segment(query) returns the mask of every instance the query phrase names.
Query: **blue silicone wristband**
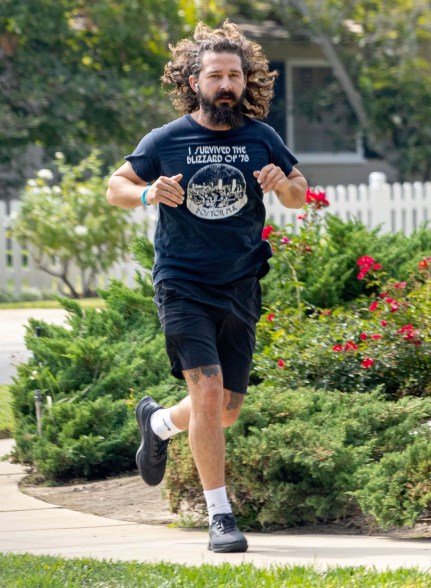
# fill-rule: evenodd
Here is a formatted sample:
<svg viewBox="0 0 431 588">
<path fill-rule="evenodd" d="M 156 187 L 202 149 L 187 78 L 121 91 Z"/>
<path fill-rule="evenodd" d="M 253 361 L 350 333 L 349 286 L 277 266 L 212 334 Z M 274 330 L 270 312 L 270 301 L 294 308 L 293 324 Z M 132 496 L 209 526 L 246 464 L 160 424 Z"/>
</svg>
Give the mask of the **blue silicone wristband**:
<svg viewBox="0 0 431 588">
<path fill-rule="evenodd" d="M 144 206 L 147 205 L 148 205 L 148 203 L 146 199 L 147 193 L 149 190 L 152 184 L 147 184 L 145 187 L 141 196 L 141 199 Z"/>
</svg>

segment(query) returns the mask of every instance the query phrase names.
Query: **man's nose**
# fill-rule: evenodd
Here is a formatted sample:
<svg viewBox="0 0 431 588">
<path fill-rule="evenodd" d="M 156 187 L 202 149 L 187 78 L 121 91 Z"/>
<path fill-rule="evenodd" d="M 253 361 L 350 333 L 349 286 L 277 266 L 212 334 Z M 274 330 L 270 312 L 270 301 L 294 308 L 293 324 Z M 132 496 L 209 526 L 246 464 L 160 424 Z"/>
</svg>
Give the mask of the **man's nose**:
<svg viewBox="0 0 431 588">
<path fill-rule="evenodd" d="M 232 83 L 229 77 L 227 76 L 223 78 L 222 77 L 220 84 L 220 88 L 223 90 L 228 91 L 232 91 Z"/>
</svg>

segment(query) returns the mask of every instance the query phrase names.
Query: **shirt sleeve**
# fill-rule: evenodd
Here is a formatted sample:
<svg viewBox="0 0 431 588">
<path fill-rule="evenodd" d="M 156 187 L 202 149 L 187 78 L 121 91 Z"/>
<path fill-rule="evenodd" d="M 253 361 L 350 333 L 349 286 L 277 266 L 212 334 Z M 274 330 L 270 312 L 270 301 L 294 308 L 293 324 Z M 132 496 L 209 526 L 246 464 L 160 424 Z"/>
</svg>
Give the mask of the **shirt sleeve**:
<svg viewBox="0 0 431 588">
<path fill-rule="evenodd" d="M 272 163 L 278 166 L 283 170 L 286 175 L 290 174 L 293 168 L 298 162 L 297 158 L 293 154 L 287 147 L 284 143 L 282 139 L 275 130 L 271 128 L 272 134 L 271 140 L 272 142 L 272 147 L 271 151 Z"/>
<path fill-rule="evenodd" d="M 130 162 L 134 171 L 140 178 L 146 182 L 151 182 L 158 178 L 161 174 L 160 169 L 160 162 L 157 153 L 154 130 L 142 139 L 132 154 L 125 157 L 126 160 Z"/>
</svg>

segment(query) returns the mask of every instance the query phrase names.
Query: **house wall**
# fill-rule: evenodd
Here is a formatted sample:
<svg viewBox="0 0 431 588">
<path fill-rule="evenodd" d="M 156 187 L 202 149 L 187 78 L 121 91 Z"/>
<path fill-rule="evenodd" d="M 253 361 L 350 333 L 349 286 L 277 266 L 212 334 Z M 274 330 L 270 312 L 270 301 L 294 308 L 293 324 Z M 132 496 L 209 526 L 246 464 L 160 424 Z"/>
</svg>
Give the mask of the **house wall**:
<svg viewBox="0 0 431 588">
<path fill-rule="evenodd" d="M 351 184 L 357 185 L 368 182 L 369 175 L 374 172 L 383 172 L 386 176 L 388 182 L 395 182 L 399 180 L 399 175 L 396 169 L 384 160 L 376 158 L 371 159 L 364 156 L 355 161 L 331 161 L 331 156 L 322 162 L 322 158 L 316 157 L 316 161 L 309 161 L 310 157 L 307 157 L 307 162 L 302 161 L 299 155 L 299 168 L 307 179 L 310 185 Z M 292 38 L 288 31 L 279 26 L 272 23 L 262 23 L 262 25 L 240 25 L 246 35 L 261 44 L 268 59 L 273 62 L 288 61 L 308 61 L 313 62 L 326 60 L 319 46 L 304 38 L 296 40 Z M 292 148 L 286 136 L 282 139 Z"/>
<path fill-rule="evenodd" d="M 357 185 L 368 182 L 369 175 L 374 172 L 383 172 L 391 183 L 398 181 L 398 175 L 395 169 L 382 159 L 364 159 L 364 161 L 359 163 L 343 164 L 330 163 L 324 164 L 306 164 L 299 161 L 298 168 L 306 178 L 310 186 L 338 184 L 345 185 L 353 184 Z"/>
</svg>

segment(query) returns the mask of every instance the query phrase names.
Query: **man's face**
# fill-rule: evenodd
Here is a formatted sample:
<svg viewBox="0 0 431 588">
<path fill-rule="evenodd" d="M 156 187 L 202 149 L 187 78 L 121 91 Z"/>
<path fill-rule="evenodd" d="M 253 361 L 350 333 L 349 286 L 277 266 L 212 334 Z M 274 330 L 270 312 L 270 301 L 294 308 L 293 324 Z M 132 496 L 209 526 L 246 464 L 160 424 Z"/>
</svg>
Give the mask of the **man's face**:
<svg viewBox="0 0 431 588">
<path fill-rule="evenodd" d="M 228 53 L 217 53 L 207 52 L 202 59 L 202 68 L 198 78 L 197 92 L 200 106 L 213 124 L 217 126 L 228 126 L 232 128 L 238 128 L 242 121 L 242 103 L 246 82 L 239 55 Z"/>
</svg>

